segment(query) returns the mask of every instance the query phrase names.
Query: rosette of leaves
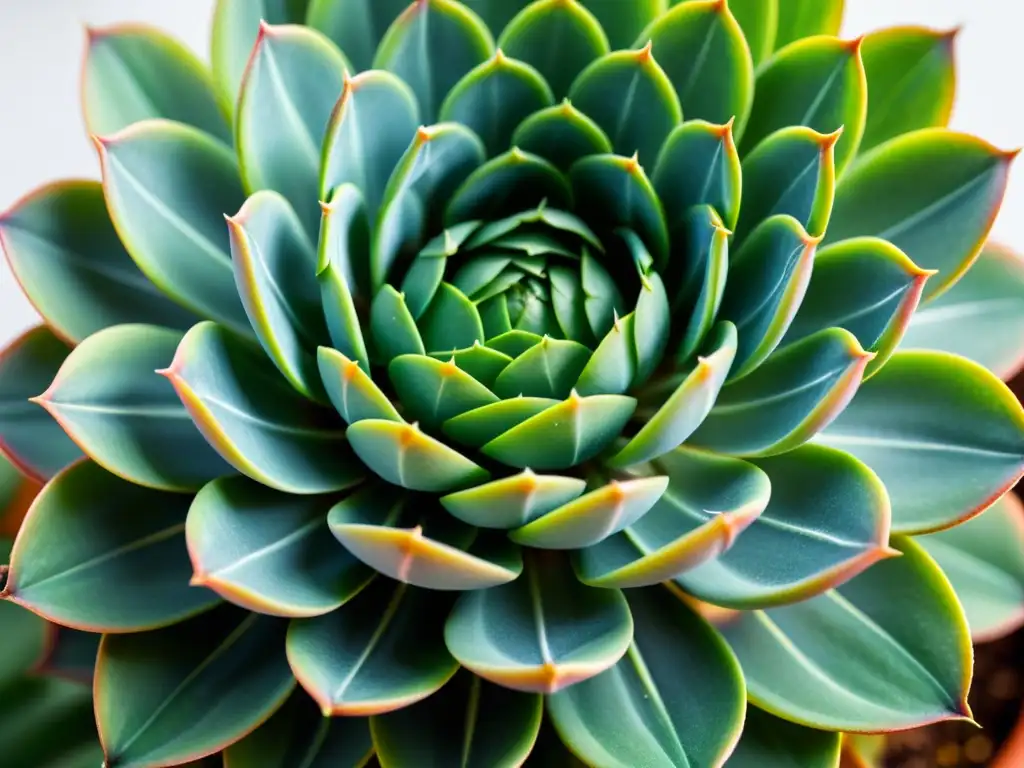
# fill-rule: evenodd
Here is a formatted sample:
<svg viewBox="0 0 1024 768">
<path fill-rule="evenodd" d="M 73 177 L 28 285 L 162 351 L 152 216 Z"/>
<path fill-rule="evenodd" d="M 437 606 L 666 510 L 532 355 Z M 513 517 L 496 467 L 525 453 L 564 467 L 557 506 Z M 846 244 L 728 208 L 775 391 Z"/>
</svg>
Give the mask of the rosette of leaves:
<svg viewBox="0 0 1024 768">
<path fill-rule="evenodd" d="M 952 34 L 900 28 L 853 40 L 837 37 L 841 2 L 606 0 L 317 0 L 307 3 L 221 1 L 215 13 L 212 75 L 177 43 L 151 28 L 119 27 L 90 33 L 84 76 L 85 119 L 101 160 L 102 181 L 64 182 L 33 192 L 0 219 L 0 237 L 18 279 L 47 322 L 11 344 L 0 362 L 0 441 L 27 473 L 48 480 L 20 532 L 3 579 L 3 596 L 66 628 L 102 635 L 95 667 L 94 709 L 107 767 L 174 765 L 223 751 L 227 766 L 432 765 L 754 766 L 835 764 L 842 732 L 877 732 L 967 716 L 971 642 L 964 612 L 940 566 L 912 536 L 953 528 L 989 508 L 1024 473 L 1024 412 L 997 374 L 943 345 L 976 338 L 976 315 L 941 310 L 960 285 L 1012 294 L 1019 327 L 1020 265 L 1002 264 L 1012 279 L 969 281 L 1003 196 L 1013 153 L 946 128 L 953 93 Z M 897 350 L 918 306 L 957 329 L 929 337 L 925 350 Z M 1023 337 L 997 333 L 1000 359 L 1017 360 Z"/>
</svg>

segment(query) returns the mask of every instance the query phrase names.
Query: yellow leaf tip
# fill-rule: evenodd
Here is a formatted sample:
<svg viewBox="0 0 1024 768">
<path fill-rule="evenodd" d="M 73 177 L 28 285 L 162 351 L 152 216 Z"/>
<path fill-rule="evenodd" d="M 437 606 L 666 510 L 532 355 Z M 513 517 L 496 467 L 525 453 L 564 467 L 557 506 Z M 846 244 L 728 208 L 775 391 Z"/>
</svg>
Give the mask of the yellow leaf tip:
<svg viewBox="0 0 1024 768">
<path fill-rule="evenodd" d="M 867 34 L 863 34 L 855 38 L 848 40 L 842 41 L 844 46 L 850 53 L 853 56 L 859 57 L 861 55 L 862 49 Z"/>
<path fill-rule="evenodd" d="M 189 586 L 205 587 L 209 584 L 207 575 L 200 572 L 195 572 L 189 581 Z"/>
<path fill-rule="evenodd" d="M 648 40 L 645 46 L 637 51 L 636 55 L 637 61 L 641 64 L 646 64 L 653 60 L 653 40 Z"/>
</svg>

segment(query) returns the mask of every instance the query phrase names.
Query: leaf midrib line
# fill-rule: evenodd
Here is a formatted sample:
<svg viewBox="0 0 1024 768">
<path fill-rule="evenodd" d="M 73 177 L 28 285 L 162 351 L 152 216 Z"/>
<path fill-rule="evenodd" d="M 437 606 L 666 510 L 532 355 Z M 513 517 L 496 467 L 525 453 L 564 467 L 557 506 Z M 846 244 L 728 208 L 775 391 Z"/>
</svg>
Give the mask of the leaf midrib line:
<svg viewBox="0 0 1024 768">
<path fill-rule="evenodd" d="M 627 650 L 626 656 L 631 663 L 649 702 L 655 710 L 665 729 L 672 736 L 672 744 L 676 749 L 676 757 L 682 757 L 683 765 L 676 768 L 690 768 L 691 762 L 675 728 L 671 715 L 644 660 L 635 638 Z M 668 755 L 657 735 L 644 718 L 639 718 L 655 743 Z"/>
<path fill-rule="evenodd" d="M 713 405 L 712 414 L 733 414 L 762 406 L 771 405 L 794 398 L 832 380 L 838 379 L 856 360 L 846 361 L 844 365 L 831 369 L 815 378 L 783 391 L 733 403 L 719 404 Z M 826 398 L 820 397 L 817 402 L 822 402 Z M 825 394 L 831 391 L 831 385 Z"/>
<path fill-rule="evenodd" d="M 1014 452 L 970 446 L 958 445 L 925 440 L 916 440 L 886 436 L 874 436 L 846 434 L 826 430 L 814 437 L 814 441 L 833 446 L 851 446 L 904 449 L 913 451 L 959 453 L 970 455 L 1020 459 L 1020 455 Z"/>
<path fill-rule="evenodd" d="M 287 535 L 260 547 L 233 561 L 221 567 L 208 572 L 207 577 L 220 578 L 260 558 L 286 548 L 308 536 L 322 526 L 324 522 L 322 515 L 318 513 L 313 520 L 309 521 Z"/>
<path fill-rule="evenodd" d="M 407 590 L 407 585 L 400 583 L 384 611 L 379 623 L 370 637 L 365 648 L 353 664 L 351 669 L 335 688 L 331 698 L 332 702 L 339 702 L 347 689 L 383 638 L 392 622 L 393 622 Z"/>
<path fill-rule="evenodd" d="M 974 179 L 926 206 L 900 222 L 891 226 L 877 235 L 881 239 L 893 242 L 908 230 L 917 226 L 926 219 L 938 214 L 947 207 L 952 208 L 962 197 L 966 197 L 978 187 L 984 186 L 994 168 L 990 168 L 978 175 Z"/>
<path fill-rule="evenodd" d="M 197 397 L 208 406 L 215 406 L 244 421 L 267 428 L 269 430 L 282 434 L 302 436 L 306 436 L 317 439 L 340 439 L 344 437 L 345 429 L 336 429 L 301 427 L 272 422 L 252 414 L 246 412 L 214 395 L 196 393 Z"/>
<path fill-rule="evenodd" d="M 1019 317 L 1024 306 L 1020 298 L 1007 298 L 986 299 L 941 306 L 925 306 L 913 315 L 911 327 L 927 325 L 932 323 L 989 316 L 998 317 L 1002 311 L 1007 310 L 1006 314 Z"/>
<path fill-rule="evenodd" d="M 284 81 L 271 45 L 265 45 L 264 50 L 268 73 L 272 89 L 278 93 L 278 104 L 281 108 L 280 113 L 285 123 L 291 126 L 293 135 L 298 135 L 298 149 L 303 158 L 305 164 L 315 178 L 319 176 L 320 159 L 319 142 L 315 141 Z"/>
</svg>

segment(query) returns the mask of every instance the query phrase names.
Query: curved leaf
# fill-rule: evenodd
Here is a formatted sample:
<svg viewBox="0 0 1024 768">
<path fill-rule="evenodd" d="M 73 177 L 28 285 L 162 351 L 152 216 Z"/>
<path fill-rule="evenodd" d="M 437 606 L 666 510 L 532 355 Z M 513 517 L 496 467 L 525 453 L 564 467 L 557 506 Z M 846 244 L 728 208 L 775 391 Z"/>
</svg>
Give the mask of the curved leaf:
<svg viewBox="0 0 1024 768">
<path fill-rule="evenodd" d="M 558 405 L 558 401 L 550 398 L 524 397 L 520 396 L 472 410 L 443 423 L 443 432 L 462 444 L 478 448 L 500 436 L 507 431 L 553 406 Z"/>
<path fill-rule="evenodd" d="M 485 334 L 482 319 L 476 305 L 457 288 L 447 283 L 442 283 L 430 304 L 420 319 L 420 326 L 425 349 L 431 354 L 464 348 L 483 342 Z"/>
<path fill-rule="evenodd" d="M 839 32 L 843 16 L 845 0 L 779 0 L 779 11 L 778 26 L 774 49 L 778 50 L 804 38 L 820 35 L 834 35 Z"/>
<path fill-rule="evenodd" d="M 864 383 L 850 404 L 829 427 L 815 438 L 816 442 L 841 448 L 865 462 L 877 472 L 891 497 L 894 532 L 920 534 L 947 528 L 982 512 L 1024 475 L 1024 411 L 1011 391 L 989 371 L 965 359 L 940 352 L 897 352 L 880 371 Z"/>
<path fill-rule="evenodd" d="M 370 328 L 375 346 L 376 356 L 384 363 L 404 354 L 425 354 L 426 350 L 421 336 L 403 295 L 397 291 L 390 284 L 386 284 L 378 293 L 371 306 L 370 319 Z"/>
<path fill-rule="evenodd" d="M 287 655 L 294 675 L 320 707 L 325 716 L 343 717 L 375 715 L 404 708 L 438 691 L 457 671 L 459 665 L 444 646 L 442 628 L 451 600 L 443 593 L 419 589 L 378 577 L 352 600 L 336 611 L 321 617 L 293 621 L 287 636 Z"/>
<path fill-rule="evenodd" d="M 771 55 L 775 48 L 775 43 L 778 31 L 780 0 L 729 0 L 729 9 L 740 26 L 751 52 L 754 67 L 756 68 Z"/>
<path fill-rule="evenodd" d="M 517 128 L 512 137 L 512 144 L 526 152 L 542 157 L 551 163 L 562 172 L 567 172 L 576 161 L 589 155 L 612 153 L 611 142 L 598 125 L 566 100 L 559 105 L 538 111 L 523 121 Z"/>
<path fill-rule="evenodd" d="M 212 323 L 201 323 L 185 335 L 169 368 L 161 373 L 169 379 L 200 431 L 217 452 L 240 472 L 269 487 L 293 494 L 319 494 L 349 487 L 360 480 L 363 473 L 345 443 L 343 426 L 333 412 L 315 405 L 296 394 L 257 347 Z"/>
<path fill-rule="evenodd" d="M 689 317 L 684 326 L 685 330 L 674 357 L 678 363 L 687 363 L 707 340 L 716 323 L 728 283 L 730 234 L 712 207 L 706 205 L 692 208 L 681 223 L 681 237 L 686 258 L 678 260 L 678 265 L 668 276 L 671 283 L 681 282 L 681 288 L 674 293 L 673 311 L 685 311 L 690 306 Z"/>
<path fill-rule="evenodd" d="M 105 636 L 100 645 L 94 689 L 96 718 L 107 764 L 129 766 L 178 764 L 213 754 L 243 737 L 273 714 L 296 686 L 282 652 L 287 624 L 282 620 L 248 613 L 232 606 L 223 606 L 215 611 L 165 629 L 143 633 Z"/>
<path fill-rule="evenodd" d="M 438 352 L 432 353 L 433 358 L 443 361 L 454 360 L 456 365 L 486 387 L 492 386 L 496 378 L 513 359 L 509 356 L 476 342 L 472 346 L 450 352 Z"/>
<path fill-rule="evenodd" d="M 58 475 L 37 498 L 15 542 L 3 596 L 61 625 L 93 632 L 135 632 L 173 624 L 207 609 L 220 600 L 216 595 L 188 588 L 190 569 L 184 540 L 185 518 L 191 497 L 145 489 L 117 478 L 89 461 L 78 462 Z"/>
<path fill-rule="evenodd" d="M 460 0 L 462 3 L 478 15 L 495 35 L 499 34 L 522 9 L 529 5 L 534 0 Z"/>
<path fill-rule="evenodd" d="M 598 20 L 608 35 L 612 50 L 630 48 L 648 25 L 666 11 L 669 4 L 669 0 L 634 0 L 628 3 L 623 3 L 618 0 L 580 0 Z"/>
<path fill-rule="evenodd" d="M 842 747 L 842 734 L 809 728 L 773 716 L 752 705 L 748 705 L 742 734 L 735 750 L 726 763 L 726 768 L 791 768 L 796 765 L 802 768 L 836 768 L 839 764 Z"/>
<path fill-rule="evenodd" d="M 333 41 L 352 63 L 357 72 L 371 69 L 375 51 L 389 27 L 410 4 L 408 0 L 330 0 L 310 0 L 305 23 L 323 33 Z"/>
<path fill-rule="evenodd" d="M 445 210 L 445 220 L 449 225 L 480 219 L 494 219 L 530 208 L 548 200 L 557 207 L 570 207 L 572 194 L 564 175 L 552 164 L 540 156 L 527 153 L 514 147 L 477 168 L 454 193 Z"/>
<path fill-rule="evenodd" d="M 493 393 L 456 365 L 453 357 L 446 363 L 430 357 L 415 355 L 403 355 L 391 361 L 388 372 L 399 399 L 408 411 L 408 416 L 432 429 L 440 426 L 442 422 L 460 414 L 499 401 Z"/>
<path fill-rule="evenodd" d="M 443 507 L 456 518 L 472 525 L 485 528 L 510 529 L 525 525 L 579 497 L 585 489 L 586 482 L 578 478 L 536 474 L 527 468 L 522 473 L 444 496 L 440 500 Z"/>
<path fill-rule="evenodd" d="M 623 394 L 628 391 L 637 375 L 637 353 L 633 342 L 635 335 L 635 313 L 631 313 L 622 319 L 616 318 L 611 329 L 596 347 L 579 376 L 574 387 L 577 393 L 584 396 L 606 394 Z"/>
<path fill-rule="evenodd" d="M 185 532 L 194 573 L 190 584 L 208 588 L 236 605 L 261 614 L 292 617 L 316 616 L 336 609 L 363 588 L 373 576 L 373 572 L 339 550 L 327 524 L 327 514 L 334 501 L 332 497 L 296 496 L 271 490 L 245 478 L 237 477 L 218 480 L 206 486 L 196 497 L 189 510 Z"/>
<path fill-rule="evenodd" d="M 587 362 L 591 352 L 582 345 L 573 341 L 554 339 L 545 335 L 541 341 L 518 356 L 499 375 L 494 383 L 494 393 L 500 398 L 509 399 L 519 396 L 561 399 L 568 395 Z"/>
<path fill-rule="evenodd" d="M 558 553 L 534 553 L 527 562 L 524 575 L 512 583 L 489 589 L 464 593 L 456 603 L 445 625 L 445 639 L 448 649 L 463 666 L 484 679 L 515 690 L 550 694 L 601 673 L 616 663 L 626 651 L 632 639 L 633 623 L 625 598 L 616 590 L 593 589 L 579 583 L 563 556 Z M 581 624 L 588 628 L 586 635 L 578 632 Z"/>
<path fill-rule="evenodd" d="M 71 629 L 50 623 L 47 630 L 46 650 L 35 666 L 35 672 L 45 677 L 57 678 L 92 687 L 95 664 L 102 635 L 95 633 Z"/>
<path fill-rule="evenodd" d="M 403 421 L 388 397 L 372 380 L 369 374 L 361 368 L 359 364 L 333 349 L 322 347 L 318 349 L 318 358 L 321 375 L 332 403 L 347 423 L 351 424 L 366 419 L 386 419 L 398 422 Z"/>
</svg>

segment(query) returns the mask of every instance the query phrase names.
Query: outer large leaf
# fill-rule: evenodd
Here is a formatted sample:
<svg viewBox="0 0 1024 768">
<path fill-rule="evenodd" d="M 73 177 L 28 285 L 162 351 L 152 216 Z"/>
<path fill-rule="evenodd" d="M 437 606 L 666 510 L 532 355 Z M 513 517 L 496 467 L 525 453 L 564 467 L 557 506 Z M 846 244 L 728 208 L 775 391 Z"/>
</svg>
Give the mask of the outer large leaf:
<svg viewBox="0 0 1024 768">
<path fill-rule="evenodd" d="M 118 479 L 89 461 L 80 462 L 61 472 L 37 498 L 16 540 L 3 596 L 61 624 L 93 632 L 133 632 L 170 624 L 199 613 L 220 600 L 214 594 L 188 588 L 190 569 L 184 538 L 185 517 L 190 497 L 145 489 Z"/>
<path fill-rule="evenodd" d="M 37 326 L 24 333 L 0 352 L 0 452 L 24 473 L 37 480 L 46 480 L 82 455 L 80 451 L 59 426 L 40 407 L 29 402 L 30 398 L 35 397 L 48 388 L 70 352 L 69 348 L 45 326 Z"/>
<path fill-rule="evenodd" d="M 261 483 L 289 493 L 314 494 L 349 488 L 362 477 L 361 469 L 345 443 L 343 425 L 334 412 L 314 405 L 296 393 L 256 346 L 209 322 L 196 325 L 183 339 L 169 368 L 164 371 L 207 441 L 236 469 Z"/>
<path fill-rule="evenodd" d="M 230 144 L 231 132 L 224 108 L 215 92 L 213 80 L 205 65 L 184 45 L 158 30 L 144 25 L 120 25 L 101 29 L 89 28 L 82 84 L 82 101 L 86 126 L 90 134 L 101 135 L 117 132 L 135 122 L 153 118 L 164 118 L 195 126 Z"/>
<path fill-rule="evenodd" d="M 295 685 L 283 652 L 286 621 L 241 611 L 233 606 L 225 606 L 205 615 L 155 632 L 105 636 L 100 646 L 94 690 L 96 717 L 107 763 L 122 768 L 139 768 L 181 763 L 218 752 L 259 725 L 281 706 Z"/>
<path fill-rule="evenodd" d="M 361 716 L 385 713 L 408 706 L 439 690 L 457 671 L 458 665 L 445 648 L 442 637 L 443 622 L 451 601 L 445 594 L 416 588 L 379 578 L 339 610 L 321 617 L 294 621 L 288 633 L 287 648 L 289 662 L 300 683 L 319 705 L 325 716 Z"/>
<path fill-rule="evenodd" d="M 379 760 L 390 768 L 419 768 L 425 764 L 466 768 L 501 768 L 522 765 L 532 750 L 542 721 L 543 701 L 541 696 L 512 690 L 487 682 L 467 671 L 461 671 L 436 694 L 418 704 L 371 719 L 371 729 Z"/>
<path fill-rule="evenodd" d="M 777 50 L 801 39 L 818 35 L 835 35 L 840 31 L 844 8 L 844 0 L 779 0 L 779 14 L 775 48 Z"/>
<path fill-rule="evenodd" d="M 370 70 L 377 47 L 392 23 L 410 4 L 409 0 L 308 0 L 309 4 L 306 23 L 330 37 L 351 62 L 356 71 Z"/>
<path fill-rule="evenodd" d="M 236 477 L 219 480 L 207 485 L 196 497 L 189 511 L 185 533 L 194 572 L 192 586 L 204 586 L 242 607 L 263 614 L 296 617 L 314 616 L 333 611 L 364 587 L 374 574 L 339 548 L 327 525 L 327 513 L 337 497 L 296 496 L 270 490 L 245 478 Z"/>
<path fill-rule="evenodd" d="M 772 495 L 764 512 L 739 537 L 735 544 L 719 557 L 677 577 L 677 583 L 703 601 L 730 608 L 747 609 L 792 603 L 817 595 L 893 555 L 887 546 L 890 527 L 890 509 L 884 486 L 870 469 L 843 452 L 817 446 L 804 446 L 788 453 L 754 462 L 770 477 Z"/>
<path fill-rule="evenodd" d="M 930 280 L 923 295 L 925 300 L 935 297 L 954 283 L 976 259 L 991 228 L 1005 192 L 1010 164 L 1017 153 L 1005 153 L 978 139 L 944 129 L 926 129 L 899 136 L 862 158 L 838 185 L 826 243 L 832 243 L 852 237 L 871 235 L 890 241 L 922 268 L 939 270 L 940 274 Z"/>
<path fill-rule="evenodd" d="M 964 608 L 974 643 L 981 643 L 1001 637 L 1017 629 L 1024 621 L 1024 511 L 1017 496 L 1010 492 L 982 515 L 952 529 L 918 538 L 917 542 L 929 552 L 949 579 Z"/>
<path fill-rule="evenodd" d="M 143 273 L 170 296 L 202 316 L 214 319 L 241 333 L 251 332 L 232 277 L 228 234 L 222 217 L 240 208 L 245 199 L 234 154 L 225 145 L 194 128 L 158 119 L 136 124 L 113 136 L 97 140 L 103 175 L 105 197 L 113 221 L 122 242 Z"/>
<path fill-rule="evenodd" d="M 635 623 L 634 638 L 624 657 L 611 669 L 548 697 L 548 711 L 563 741 L 588 763 L 613 768 L 631 768 L 639 765 L 663 768 L 689 768 L 696 765 L 721 765 L 736 743 L 743 725 L 745 689 L 739 664 L 719 634 L 666 589 L 655 587 L 629 593 L 629 607 Z"/>
<path fill-rule="evenodd" d="M 469 71 L 486 60 L 494 51 L 494 37 L 478 16 L 454 0 L 424 0 L 409 5 L 388 30 L 376 51 L 373 67 L 393 72 L 410 85 L 417 97 L 426 123 L 435 122 L 442 102 L 454 85 Z"/>
<path fill-rule="evenodd" d="M 169 364 L 183 335 L 179 332 L 146 325 L 118 325 L 96 333 L 75 348 L 60 369 L 49 388 L 33 401 L 44 407 L 87 455 L 110 472 L 140 485 L 171 491 L 197 490 L 210 479 L 234 473 L 231 467 L 211 448 L 194 425 L 170 383 L 153 372 Z"/>
<path fill-rule="evenodd" d="M 868 85 L 868 112 L 866 128 L 860 151 L 865 152 L 890 139 L 913 130 L 947 126 L 953 109 L 956 86 L 954 43 L 958 29 L 942 32 L 922 27 L 894 27 L 869 34 L 865 37 L 862 52 Z"/>
<path fill-rule="evenodd" d="M 922 306 L 912 316 L 901 345 L 902 349 L 932 349 L 950 352 L 969 358 L 983 365 L 1005 380 L 1011 379 L 1018 371 L 1024 361 L 1024 262 L 1018 254 L 1002 246 L 989 242 L 966 274 L 948 290 Z"/>
<path fill-rule="evenodd" d="M 849 406 L 815 441 L 840 448 L 860 458 L 879 474 L 892 500 L 893 530 L 903 533 L 920 533 L 946 528 L 980 513 L 1024 475 L 1024 411 L 1008 388 L 986 369 L 965 359 L 939 352 L 897 352 L 877 374 L 864 383 Z"/>
<path fill-rule="evenodd" d="M 54 332 L 73 342 L 81 341 L 94 332 L 118 323 L 143 322 L 184 330 L 195 322 L 195 317 L 165 296 L 143 275 L 124 249 L 110 220 L 101 184 L 91 181 L 65 181 L 41 187 L 22 199 L 0 217 L 0 244 L 24 293 Z"/>
<path fill-rule="evenodd" d="M 747 709 L 742 735 L 734 751 L 725 764 L 726 768 L 827 768 L 838 768 L 842 745 L 841 734 L 809 728 L 777 718 L 751 705 Z"/>
<path fill-rule="evenodd" d="M 880 563 L 838 589 L 810 600 L 775 610 L 742 614 L 721 628 L 743 666 L 750 700 L 761 708 L 792 721 L 823 729 L 856 732 L 915 727 L 933 722 L 970 716 L 965 697 L 970 683 L 972 653 L 966 620 L 949 583 L 935 563 L 911 540 L 897 537 L 893 542 L 903 555 Z"/>
</svg>

